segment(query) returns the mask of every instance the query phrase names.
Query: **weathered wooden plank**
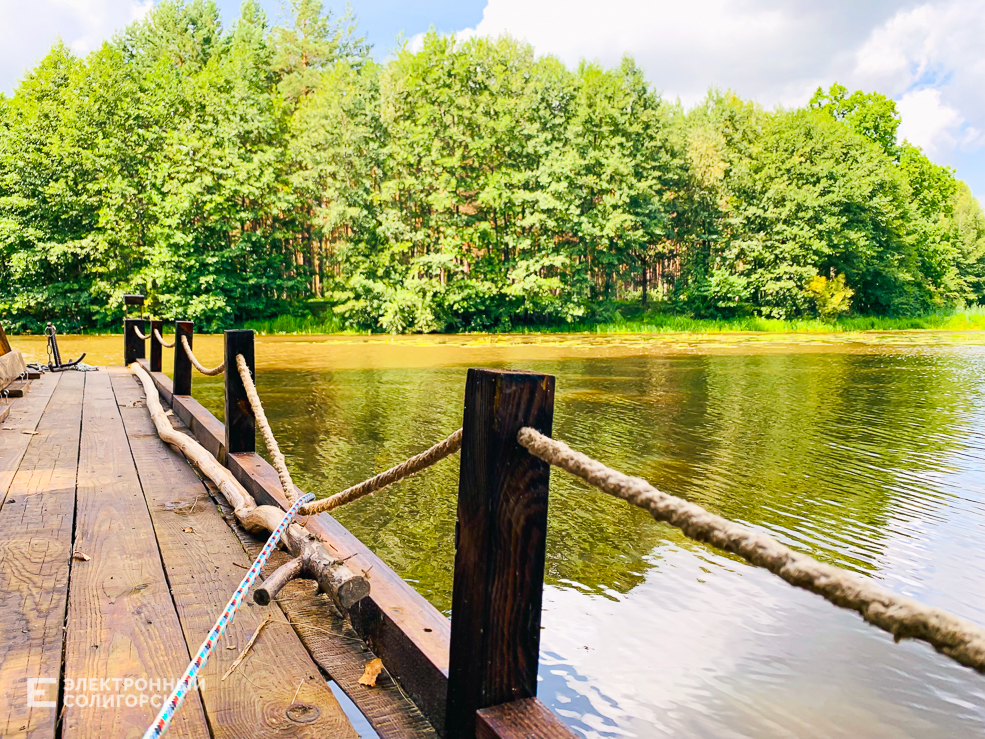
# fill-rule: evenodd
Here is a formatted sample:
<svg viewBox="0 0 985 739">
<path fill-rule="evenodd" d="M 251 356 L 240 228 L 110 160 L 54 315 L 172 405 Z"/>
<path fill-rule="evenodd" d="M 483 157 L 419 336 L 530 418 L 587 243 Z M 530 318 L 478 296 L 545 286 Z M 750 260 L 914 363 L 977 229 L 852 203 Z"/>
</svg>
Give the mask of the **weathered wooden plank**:
<svg viewBox="0 0 985 739">
<path fill-rule="evenodd" d="M 241 580 L 252 557 L 210 501 L 208 491 L 184 458 L 161 441 L 142 402 L 143 392 L 128 371 L 120 369 L 110 373 L 140 480 L 156 531 L 161 554 L 189 649 L 196 650 Z M 277 605 L 263 607 L 246 600 L 203 672 L 200 691 L 215 739 L 252 736 L 275 737 L 356 737 L 356 733 L 306 650 Z M 225 681 L 221 679 L 256 629 L 268 616 L 272 619 L 243 662 Z"/>
<path fill-rule="evenodd" d="M 31 385 L 31 381 L 27 380 L 15 380 L 6 387 L 6 393 L 9 398 L 23 398 L 29 392 Z M 17 355 L 11 354 L 10 356 L 15 356 Z"/>
<path fill-rule="evenodd" d="M 537 698 L 527 698 L 483 709 L 477 712 L 476 739 L 573 739 L 577 736 Z"/>
<path fill-rule="evenodd" d="M 118 407 L 106 371 L 87 375 L 84 397 L 77 491 L 75 550 L 87 554 L 88 561 L 72 560 L 64 666 L 65 682 L 72 681 L 75 688 L 82 679 L 97 681 L 86 690 L 66 691 L 61 727 L 63 739 L 119 737 L 140 737 L 155 716 L 161 701 L 170 691 L 160 683 L 177 679 L 188 664 L 189 654 L 162 567 L 154 531 L 140 486 Z M 189 694 L 168 735 L 207 739 L 209 732 L 198 691 Z"/>
<path fill-rule="evenodd" d="M 449 620 L 382 561 L 357 538 L 329 514 L 318 514 L 307 519 L 306 528 L 320 538 L 330 552 L 345 560 L 354 572 L 370 572 L 372 592 L 346 614 L 357 632 L 397 679 L 401 687 L 421 710 L 437 731 L 442 736 L 446 702 L 450 629 Z M 175 413 L 189 428 L 199 442 L 225 464 L 259 503 L 287 507 L 275 470 L 257 454 L 225 455 L 224 426 L 211 413 L 192 398 L 171 395 L 171 380 L 161 373 L 151 373 L 164 401 L 171 402 Z"/>
<path fill-rule="evenodd" d="M 11 738 L 53 739 L 56 733 L 58 685 L 61 678 L 61 659 L 71 553 L 82 404 L 85 374 L 72 372 L 49 384 L 57 387 L 38 426 L 19 465 L 0 515 L 0 693 L 0 737 Z"/>
<path fill-rule="evenodd" d="M 61 375 L 46 374 L 43 378 L 35 383 L 35 391 L 28 396 L 11 402 L 9 415 L 0 428 L 0 504 L 3 499 L 42 416 L 45 408 L 59 382 Z"/>
<path fill-rule="evenodd" d="M 477 709 L 536 696 L 542 596 L 546 545 L 549 467 L 518 444 L 515 436 L 526 425 L 550 436 L 553 416 L 554 380 L 553 376 L 515 371 L 469 369 L 466 383 L 457 518 L 459 532 L 455 563 L 446 731 L 450 737 L 473 739 Z"/>
</svg>

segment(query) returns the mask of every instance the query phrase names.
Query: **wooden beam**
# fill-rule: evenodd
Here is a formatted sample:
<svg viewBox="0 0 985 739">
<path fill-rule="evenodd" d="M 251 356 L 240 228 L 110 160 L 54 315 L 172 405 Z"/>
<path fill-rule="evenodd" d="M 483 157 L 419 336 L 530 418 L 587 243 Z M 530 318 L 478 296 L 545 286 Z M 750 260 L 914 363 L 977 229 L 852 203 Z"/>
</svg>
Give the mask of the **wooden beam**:
<svg viewBox="0 0 985 739">
<path fill-rule="evenodd" d="M 207 489 L 183 456 L 162 442 L 141 400 L 144 392 L 128 370 L 113 367 L 109 372 L 156 535 L 162 559 L 189 650 L 195 652 L 244 576 L 244 568 L 253 558 L 212 503 Z M 200 691 L 215 739 L 237 739 L 258 734 L 273 738 L 324 736 L 355 739 L 355 731 L 312 659 L 277 605 L 265 608 L 246 601 L 200 676 Z M 253 645 L 246 661 L 226 679 L 222 679 L 254 632 L 269 617 L 272 621 Z M 303 721 L 292 719 L 297 714 Z"/>
<path fill-rule="evenodd" d="M 516 443 L 518 430 L 528 425 L 550 436 L 553 416 L 554 384 L 553 376 L 513 371 L 470 369 L 467 376 L 458 505 L 458 536 L 455 564 L 446 733 L 457 739 L 474 739 L 477 709 L 536 696 L 542 596 L 546 543 L 549 466 Z"/>
<path fill-rule="evenodd" d="M 73 529 L 83 392 L 85 374 L 73 372 L 49 384 L 56 388 L 32 437 L 8 491 L 0 513 L 0 696 L 0 737 L 13 738 L 55 739 L 58 709 L 35 704 L 46 701 L 57 703 L 61 676 L 61 663 Z"/>
<path fill-rule="evenodd" d="M 537 698 L 528 698 L 483 709 L 477 712 L 476 739 L 571 739 L 576 739 L 577 735 L 572 731 Z"/>
<path fill-rule="evenodd" d="M 236 355 L 243 355 L 255 382 L 254 335 L 253 330 L 228 330 L 224 332 L 225 342 L 225 446 L 228 453 L 254 452 L 256 448 L 255 416 L 237 367 Z"/>
<path fill-rule="evenodd" d="M 150 358 L 150 364 L 153 371 L 160 372 L 162 368 L 162 351 L 163 347 L 156 337 L 154 331 L 161 332 L 164 323 L 160 320 L 150 320 L 150 332 L 149 339 L 151 347 Z"/>
<path fill-rule="evenodd" d="M 8 353 L 12 351 L 9 341 L 1 323 L 0 325 L 0 356 Z"/>
<path fill-rule="evenodd" d="M 31 381 L 25 380 L 19 380 L 11 383 L 6 388 L 6 393 L 9 398 L 23 398 L 29 392 L 31 385 Z"/>
<path fill-rule="evenodd" d="M 145 358 L 145 340 L 140 339 L 136 334 L 136 329 L 139 329 L 142 334 L 146 335 L 146 321 L 143 319 L 125 319 L 124 326 L 124 363 L 128 365 L 138 359 Z"/>
<path fill-rule="evenodd" d="M 358 634 L 380 658 L 408 696 L 417 705 L 439 734 L 443 735 L 447 689 L 450 624 L 448 619 L 381 560 L 362 542 L 328 513 L 308 517 L 306 528 L 321 540 L 332 554 L 346 561 L 353 572 L 371 572 L 371 593 L 345 614 Z M 203 446 L 224 463 L 259 504 L 287 507 L 276 471 L 258 454 L 226 455 L 224 445 L 224 426 L 209 411 L 192 398 L 172 394 L 172 382 L 162 373 L 152 373 L 152 378 L 165 400 Z"/>
</svg>

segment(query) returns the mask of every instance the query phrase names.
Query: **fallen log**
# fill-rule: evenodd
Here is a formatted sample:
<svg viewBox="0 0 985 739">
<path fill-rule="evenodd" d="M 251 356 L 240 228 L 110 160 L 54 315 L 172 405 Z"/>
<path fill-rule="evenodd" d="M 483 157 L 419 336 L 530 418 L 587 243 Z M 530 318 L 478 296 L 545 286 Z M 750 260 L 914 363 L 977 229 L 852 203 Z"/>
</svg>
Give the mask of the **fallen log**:
<svg viewBox="0 0 985 739">
<path fill-rule="evenodd" d="M 160 438 L 178 450 L 213 482 L 233 509 L 234 515 L 247 531 L 254 534 L 267 535 L 277 528 L 284 516 L 284 510 L 270 505 L 259 506 L 228 469 L 194 439 L 174 430 L 164 410 L 152 378 L 138 363 L 132 363 L 130 369 L 142 384 L 146 397 L 146 404 Z M 282 537 L 281 544 L 292 556 L 302 560 L 301 574 L 311 577 L 343 613 L 370 594 L 370 583 L 364 576 L 354 574 L 343 562 L 331 556 L 318 539 L 298 524 L 291 524 Z"/>
</svg>

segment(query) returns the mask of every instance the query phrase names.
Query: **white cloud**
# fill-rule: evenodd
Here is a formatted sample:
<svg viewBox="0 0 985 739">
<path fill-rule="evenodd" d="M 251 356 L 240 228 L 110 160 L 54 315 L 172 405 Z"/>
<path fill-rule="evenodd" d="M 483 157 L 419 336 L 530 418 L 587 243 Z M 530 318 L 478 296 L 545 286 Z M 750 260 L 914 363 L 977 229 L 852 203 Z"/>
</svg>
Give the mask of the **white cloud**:
<svg viewBox="0 0 985 739">
<path fill-rule="evenodd" d="M 540 53 L 555 54 L 571 65 L 585 57 L 614 65 L 625 52 L 634 55 L 660 90 L 687 103 L 698 101 L 711 85 L 730 88 L 768 104 L 801 102 L 817 85 L 827 81 L 836 70 L 845 71 L 853 65 L 853 54 L 874 24 L 888 18 L 901 3 L 875 0 L 860 4 L 838 0 L 822 3 L 805 0 L 693 0 L 687 4 L 672 0 L 489 0 L 475 33 L 494 36 L 505 32 L 530 41 Z"/>
<path fill-rule="evenodd" d="M 539 53 L 556 55 L 570 65 L 586 57 L 613 66 L 625 52 L 633 55 L 664 95 L 691 105 L 701 99 L 710 86 L 730 88 L 767 105 L 803 105 L 818 86 L 838 81 L 853 89 L 877 90 L 897 99 L 904 119 L 903 134 L 943 162 L 960 165 L 964 157 L 985 148 L 985 43 L 985 0 L 827 0 L 690 0 L 488 0 L 481 23 L 466 32 L 492 36 L 507 33 L 531 42 Z M 979 156 L 968 160 L 980 181 L 976 189 L 985 189 L 985 173 Z"/>
<path fill-rule="evenodd" d="M 941 102 L 941 91 L 936 89 L 928 88 L 904 94 L 896 105 L 902 120 L 899 132 L 899 136 L 924 149 L 927 154 L 932 157 L 936 155 L 943 149 L 954 149 L 957 143 L 957 134 L 965 120 L 957 110 Z"/>
<path fill-rule="evenodd" d="M 11 91 L 26 72 L 44 56 L 59 37 L 75 52 L 83 55 L 95 49 L 104 41 L 131 22 L 140 18 L 150 10 L 154 0 L 0 0 L 0 90 Z"/>
</svg>

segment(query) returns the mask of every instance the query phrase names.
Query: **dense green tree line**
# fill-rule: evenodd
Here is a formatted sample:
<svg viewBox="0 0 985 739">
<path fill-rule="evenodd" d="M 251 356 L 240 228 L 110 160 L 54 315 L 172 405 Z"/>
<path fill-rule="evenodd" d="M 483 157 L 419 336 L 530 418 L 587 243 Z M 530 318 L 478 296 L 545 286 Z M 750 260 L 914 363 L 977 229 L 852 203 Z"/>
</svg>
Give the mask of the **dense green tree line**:
<svg viewBox="0 0 985 739">
<path fill-rule="evenodd" d="M 613 70 L 584 62 L 575 71 L 509 38 L 461 41 L 430 34 L 416 53 L 405 48 L 384 64 L 374 62 L 351 17 L 333 18 L 317 0 L 291 0 L 289 22 L 272 26 L 254 0 L 244 1 L 239 19 L 225 29 L 211 0 L 164 0 L 147 17 L 84 59 L 58 44 L 9 97 L 0 95 L 0 315 L 16 329 L 33 330 L 52 318 L 65 328 L 100 328 L 118 323 L 124 292 L 146 292 L 154 313 L 216 327 L 303 310 L 306 300 L 320 297 L 341 326 L 398 332 L 495 328 L 606 317 L 624 300 L 704 316 L 907 315 L 982 301 L 985 296 L 985 216 L 965 185 L 897 135 L 898 116 L 891 100 L 877 94 L 821 89 L 804 109 L 771 111 L 717 90 L 691 111 L 661 99 L 629 58 Z"/>
</svg>

